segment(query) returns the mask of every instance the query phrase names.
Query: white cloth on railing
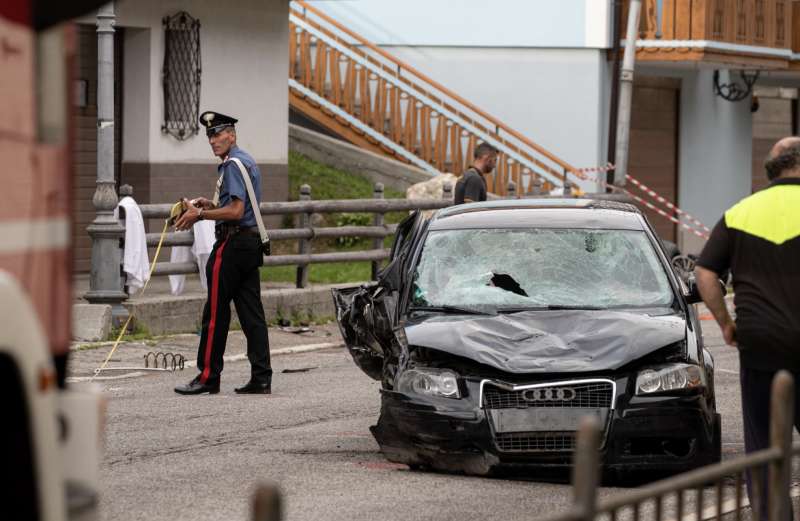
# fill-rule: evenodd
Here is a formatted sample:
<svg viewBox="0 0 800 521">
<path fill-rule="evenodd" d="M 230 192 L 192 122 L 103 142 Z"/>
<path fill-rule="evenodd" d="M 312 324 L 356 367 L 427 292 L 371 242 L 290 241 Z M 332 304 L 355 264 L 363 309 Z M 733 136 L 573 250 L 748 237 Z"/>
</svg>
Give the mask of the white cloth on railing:
<svg viewBox="0 0 800 521">
<path fill-rule="evenodd" d="M 206 270 L 206 265 L 215 241 L 214 229 L 215 221 L 205 220 L 196 222 L 193 226 L 194 241 L 192 247 L 184 246 L 175 246 L 171 248 L 170 262 L 189 262 L 193 260 L 197 263 L 201 282 L 203 289 L 207 289 Z M 169 275 L 171 294 L 178 295 L 183 292 L 185 283 L 185 275 Z"/>
<path fill-rule="evenodd" d="M 141 289 L 149 278 L 149 270 L 150 270 L 145 228 L 142 213 L 135 200 L 129 196 L 125 196 L 117 204 L 125 209 L 125 219 L 119 219 L 119 210 L 115 208 L 115 216 L 125 228 L 125 234 L 123 256 L 123 270 L 126 275 L 126 284 L 131 295 Z"/>
</svg>

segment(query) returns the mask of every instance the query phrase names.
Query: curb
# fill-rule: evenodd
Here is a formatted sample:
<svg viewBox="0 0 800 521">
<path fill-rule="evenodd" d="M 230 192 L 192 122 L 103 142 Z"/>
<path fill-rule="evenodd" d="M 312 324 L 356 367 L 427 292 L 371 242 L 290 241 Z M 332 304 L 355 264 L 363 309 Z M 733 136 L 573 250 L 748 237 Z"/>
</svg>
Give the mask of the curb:
<svg viewBox="0 0 800 521">
<path fill-rule="evenodd" d="M 324 343 L 301 345 L 277 349 L 270 352 L 270 356 L 279 356 L 310 352 L 333 348 L 345 347 L 344 342 L 330 342 Z M 114 376 L 101 376 L 93 377 L 89 376 L 69 377 L 66 380 L 67 383 L 76 383 L 94 381 L 107 381 L 133 378 L 153 374 L 143 371 L 137 371 Z M 247 360 L 247 356 L 244 352 L 243 354 L 232 355 L 223 357 L 224 362 L 234 362 Z M 186 368 L 196 367 L 197 363 L 195 359 L 187 362 L 183 365 Z"/>
</svg>

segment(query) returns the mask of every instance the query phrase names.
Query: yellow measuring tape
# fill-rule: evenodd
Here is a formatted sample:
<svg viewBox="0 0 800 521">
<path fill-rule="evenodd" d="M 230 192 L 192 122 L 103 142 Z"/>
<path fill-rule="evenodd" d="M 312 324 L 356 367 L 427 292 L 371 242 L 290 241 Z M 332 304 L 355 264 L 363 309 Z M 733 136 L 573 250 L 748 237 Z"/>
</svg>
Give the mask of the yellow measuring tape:
<svg viewBox="0 0 800 521">
<path fill-rule="evenodd" d="M 169 227 L 180 215 L 183 211 L 183 204 L 179 201 L 173 205 L 170 211 L 170 215 L 165 221 L 164 227 L 161 233 L 157 247 L 150 269 L 148 278 L 142 288 L 140 295 L 144 294 L 152 277 L 162 246 L 164 240 Z M 89 381 L 93 381 L 106 367 L 111 358 L 118 347 L 133 317 L 133 313 L 129 313 L 128 317 L 121 329 L 119 334 L 112 348 L 107 356 L 101 366 L 96 369 Z"/>
</svg>

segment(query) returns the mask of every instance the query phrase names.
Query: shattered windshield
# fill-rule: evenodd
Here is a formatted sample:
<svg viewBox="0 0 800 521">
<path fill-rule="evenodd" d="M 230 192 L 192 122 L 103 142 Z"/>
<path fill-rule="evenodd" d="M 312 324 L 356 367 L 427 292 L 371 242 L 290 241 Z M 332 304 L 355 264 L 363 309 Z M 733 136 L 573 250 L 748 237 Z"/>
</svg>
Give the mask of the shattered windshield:
<svg viewBox="0 0 800 521">
<path fill-rule="evenodd" d="M 466 307 L 496 311 L 532 308 L 556 308 L 663 307 L 672 305 L 673 293 L 666 275 L 653 248 L 644 232 L 623 230 L 565 229 L 466 229 L 433 231 L 428 234 L 415 274 L 412 301 L 414 307 Z"/>
</svg>

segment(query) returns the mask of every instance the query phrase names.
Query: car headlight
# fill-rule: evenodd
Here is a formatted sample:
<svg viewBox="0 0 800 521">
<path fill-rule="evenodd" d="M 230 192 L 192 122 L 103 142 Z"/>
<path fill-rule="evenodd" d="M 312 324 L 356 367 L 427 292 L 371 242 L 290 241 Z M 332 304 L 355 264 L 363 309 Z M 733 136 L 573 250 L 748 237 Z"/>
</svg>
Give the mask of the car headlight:
<svg viewBox="0 0 800 521">
<path fill-rule="evenodd" d="M 424 395 L 437 396 L 452 398 L 461 398 L 457 380 L 458 376 L 455 372 L 445 369 L 423 368 L 413 368 L 404 371 L 399 377 L 395 388 L 400 392 L 408 393 L 411 392 Z"/>
<path fill-rule="evenodd" d="M 676 391 L 689 390 L 706 386 L 704 371 L 698 365 L 684 364 L 675 364 L 655 368 L 651 368 L 640 371 L 637 376 L 636 383 L 636 394 L 638 395 Z"/>
</svg>

